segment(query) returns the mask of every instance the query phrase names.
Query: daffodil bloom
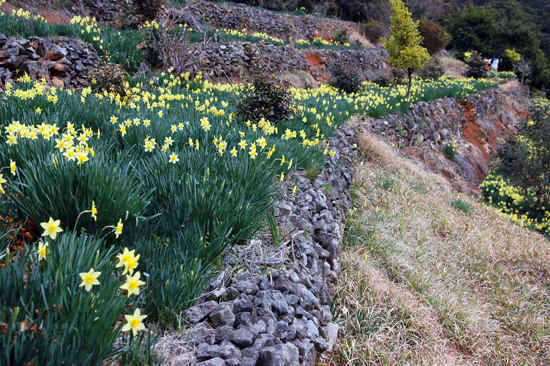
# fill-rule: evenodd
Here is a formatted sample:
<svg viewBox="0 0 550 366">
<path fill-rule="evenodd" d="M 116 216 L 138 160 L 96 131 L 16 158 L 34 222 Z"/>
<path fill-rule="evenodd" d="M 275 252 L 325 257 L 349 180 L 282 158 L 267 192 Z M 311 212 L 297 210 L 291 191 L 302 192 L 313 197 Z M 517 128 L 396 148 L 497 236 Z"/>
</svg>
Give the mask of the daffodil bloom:
<svg viewBox="0 0 550 366">
<path fill-rule="evenodd" d="M 117 228 L 116 226 L 115 233 L 117 239 L 122 232 L 123 228 L 123 224 L 120 218 L 118 223 L 117 224 Z"/>
<path fill-rule="evenodd" d="M 84 272 L 79 274 L 82 280 L 82 283 L 78 286 L 81 287 L 85 287 L 85 290 L 89 292 L 92 288 L 95 285 L 99 285 L 100 283 L 97 278 L 101 275 L 101 272 L 96 272 L 92 267 L 89 272 Z"/>
<path fill-rule="evenodd" d="M 39 260 L 43 260 L 46 259 L 48 243 L 44 244 L 40 241 L 39 244 L 37 251 L 39 258 Z"/>
<path fill-rule="evenodd" d="M 138 331 L 143 330 L 145 329 L 145 325 L 141 322 L 148 316 L 144 315 L 141 315 L 140 309 L 136 309 L 133 315 L 125 315 L 126 321 L 127 319 L 127 324 L 123 326 L 122 331 L 125 332 L 132 331 L 134 336 L 136 335 Z"/>
<path fill-rule="evenodd" d="M 141 286 L 145 284 L 145 282 L 140 280 L 141 275 L 139 271 L 132 276 L 130 275 L 126 275 L 126 281 L 120 288 L 124 290 L 128 291 L 128 296 L 133 295 L 139 295 L 140 291 L 139 285 L 140 286 Z"/>
<path fill-rule="evenodd" d="M 203 118 L 201 118 L 201 126 L 205 132 L 210 130 L 211 126 L 207 118 L 205 117 Z"/>
<path fill-rule="evenodd" d="M 92 200 L 91 216 L 95 219 L 93 220 L 97 220 L 97 209 L 95 205 L 95 202 L 93 201 Z"/>
<path fill-rule="evenodd" d="M 64 232 L 62 231 L 64 230 L 59 227 L 60 223 L 60 220 L 55 220 L 54 221 L 52 217 L 50 217 L 48 222 L 43 222 L 40 224 L 43 228 L 45 230 L 42 236 L 49 236 L 54 240 L 56 239 L 57 233 Z"/>
<path fill-rule="evenodd" d="M 16 169 L 17 171 L 16 163 L 14 161 L 10 160 L 10 170 L 12 174 L 12 175 L 16 175 Z"/>
<path fill-rule="evenodd" d="M 173 153 L 169 156 L 169 162 L 175 164 L 179 161 L 179 158 L 177 154 Z"/>
<path fill-rule="evenodd" d="M 127 273 L 127 271 L 131 275 L 133 274 L 134 270 L 137 266 L 140 255 L 135 256 L 134 254 L 135 250 L 130 251 L 126 248 L 124 248 L 124 250 L 122 254 L 118 254 L 117 257 L 119 261 L 116 266 L 117 268 L 120 267 L 124 266 L 124 269 L 123 274 Z"/>
</svg>

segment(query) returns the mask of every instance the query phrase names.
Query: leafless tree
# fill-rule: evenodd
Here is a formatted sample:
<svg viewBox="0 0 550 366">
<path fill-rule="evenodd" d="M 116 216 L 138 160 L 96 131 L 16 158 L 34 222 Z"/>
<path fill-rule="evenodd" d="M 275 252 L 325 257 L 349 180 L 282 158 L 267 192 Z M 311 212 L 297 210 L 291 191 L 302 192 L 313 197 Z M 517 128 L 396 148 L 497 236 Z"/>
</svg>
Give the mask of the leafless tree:
<svg viewBox="0 0 550 366">
<path fill-rule="evenodd" d="M 522 57 L 521 59 L 516 66 L 517 71 L 522 74 L 521 75 L 521 82 L 523 85 L 525 77 L 531 75 L 532 71 L 529 61 Z"/>
<path fill-rule="evenodd" d="M 211 40 L 204 34 L 202 43 L 192 44 L 189 39 L 189 26 L 176 27 L 169 31 L 169 25 L 179 24 L 183 24 L 187 25 L 187 23 L 181 23 L 180 19 L 172 13 L 167 16 L 162 16 L 160 20 L 160 28 L 151 31 L 152 42 L 152 46 L 158 54 L 158 57 L 165 69 L 172 69 L 175 74 L 180 74 L 191 70 L 193 66 L 199 62 L 201 52 Z"/>
</svg>

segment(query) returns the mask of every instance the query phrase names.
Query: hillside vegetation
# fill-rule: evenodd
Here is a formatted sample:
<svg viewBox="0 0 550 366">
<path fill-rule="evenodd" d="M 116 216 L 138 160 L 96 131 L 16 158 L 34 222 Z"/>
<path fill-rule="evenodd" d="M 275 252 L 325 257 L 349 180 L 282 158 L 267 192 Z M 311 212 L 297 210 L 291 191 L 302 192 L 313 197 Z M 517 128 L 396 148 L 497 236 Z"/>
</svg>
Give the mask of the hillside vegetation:
<svg viewBox="0 0 550 366">
<path fill-rule="evenodd" d="M 332 361 L 342 365 L 390 365 L 403 364 L 456 365 L 484 364 L 489 365 L 545 364 L 548 359 L 550 324 L 546 315 L 550 300 L 547 268 L 550 263 L 550 248 L 547 240 L 537 233 L 514 225 L 495 210 L 471 198 L 457 195 L 441 176 L 427 173 L 416 163 L 399 156 L 397 152 L 371 135 L 364 135 L 359 139 L 364 158 L 358 167 L 352 194 L 354 204 L 348 225 L 342 258 L 343 271 L 339 281 L 339 298 L 336 304 L 343 327 L 339 355 Z"/>
</svg>

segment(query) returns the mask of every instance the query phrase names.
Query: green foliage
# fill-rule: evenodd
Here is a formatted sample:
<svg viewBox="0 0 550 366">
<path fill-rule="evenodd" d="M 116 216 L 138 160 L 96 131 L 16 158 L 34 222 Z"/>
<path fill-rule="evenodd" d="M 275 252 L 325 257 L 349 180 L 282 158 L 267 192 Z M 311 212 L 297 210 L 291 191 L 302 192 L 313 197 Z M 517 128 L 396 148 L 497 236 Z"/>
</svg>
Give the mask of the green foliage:
<svg viewBox="0 0 550 366">
<path fill-rule="evenodd" d="M 503 57 L 503 64 L 498 67 L 502 70 L 512 70 L 514 65 L 510 59 L 504 56 L 507 49 L 515 51 L 529 60 L 533 71 L 530 82 L 532 86 L 540 89 L 545 88 L 550 90 L 550 63 L 540 48 L 540 41 L 534 31 L 520 19 L 513 16 L 513 11 L 507 12 L 502 12 L 496 7 L 477 7 L 470 5 L 450 16 L 445 23 L 446 30 L 453 38 L 449 44 L 450 48 L 458 52 L 464 52 L 468 50 L 475 50 L 490 57 Z"/>
<path fill-rule="evenodd" d="M 452 37 L 448 34 L 442 26 L 430 20 L 424 19 L 419 21 L 418 28 L 419 32 L 423 39 L 422 46 L 425 47 L 432 56 L 436 54 L 447 46 L 451 40 Z"/>
<path fill-rule="evenodd" d="M 367 22 L 362 24 L 361 28 L 361 32 L 371 43 L 375 44 L 379 43 L 381 38 L 385 37 L 387 33 L 387 29 L 384 23 L 377 20 L 371 20 Z"/>
<path fill-rule="evenodd" d="M 10 258 L 12 264 L 0 268 L 0 320 L 5 328 L 0 336 L 3 352 L 1 357 L 3 365 L 57 365 L 61 363 L 71 365 L 102 365 L 105 359 L 121 353 L 120 345 L 113 348 L 114 341 L 120 336 L 122 324 L 117 325 L 121 312 L 128 309 L 127 302 L 129 298 L 118 293 L 121 282 L 119 277 L 113 275 L 115 269 L 111 260 L 113 250 L 104 250 L 102 241 L 87 235 L 78 236 L 74 232 L 60 234 L 55 242 L 49 242 L 47 259 L 39 263 L 36 253 L 29 248 Z M 92 268 L 101 272 L 100 283 L 100 291 L 87 292 L 80 286 L 81 280 L 79 273 L 88 272 Z"/>
<path fill-rule="evenodd" d="M 550 202 L 550 107 L 548 103 L 537 105 L 531 116 L 531 120 L 524 125 L 521 129 L 520 134 L 510 137 L 505 144 L 497 150 L 497 155 L 499 159 L 498 169 L 506 174 L 512 184 L 533 193 L 536 199 L 536 209 L 544 211 L 543 207 L 548 207 Z"/>
<path fill-rule="evenodd" d="M 521 55 L 514 50 L 508 49 L 506 49 L 505 52 L 506 56 L 511 63 L 515 66 L 521 59 Z"/>
<path fill-rule="evenodd" d="M 472 77 L 478 79 L 483 78 L 487 78 L 488 75 L 487 64 L 481 54 L 476 51 L 472 51 L 470 56 L 467 62 L 468 66 L 467 70 L 465 72 L 465 77 Z"/>
<path fill-rule="evenodd" d="M 144 91 L 134 91 L 133 104 L 117 102 L 116 98 L 93 93 L 48 88 L 32 83 L 13 84 L 0 101 L 0 122 L 3 133 L 18 122 L 17 144 L 8 145 L 9 133 L 3 135 L 4 143 L 0 145 L 0 159 L 7 167 L 11 159 L 17 164 L 16 175 L 5 173 L 7 201 L 2 201 L 3 209 L 10 207 L 22 217 L 30 216 L 37 225 L 51 218 L 61 221 L 63 231 L 49 247 L 55 249 L 36 271 L 26 265 L 0 268 L 1 302 L 28 304 L 29 313 L 12 315 L 18 305 L 0 306 L 1 322 L 15 331 L 24 319 L 67 333 L 57 336 L 67 347 L 47 346 L 39 334 L 26 331 L 8 354 L 18 366 L 39 351 L 54 361 L 65 357 L 67 365 L 93 364 L 120 350 L 112 345 L 120 330 L 115 325 L 121 315 L 128 314 L 125 297 L 122 304 L 107 296 L 111 290 L 116 293 L 121 284 L 121 270 L 113 268 L 113 251 L 120 252 L 125 246 L 141 257 L 138 268 L 146 282 L 138 298 L 130 297 L 134 309 L 140 308 L 149 321 L 158 321 L 162 327 L 181 326 L 181 312 L 191 306 L 213 277 L 224 253 L 246 240 L 261 226 L 260 221 L 269 212 L 281 172 L 288 176 L 291 160 L 293 169 L 305 169 L 307 178 L 314 179 L 322 171 L 325 153 L 318 145 L 352 115 L 361 113 L 379 117 L 395 111 L 404 112 L 405 87 L 382 88 L 367 82 L 361 94 L 344 98 L 330 86 L 311 91 L 291 90 L 299 104 L 299 112 L 267 132 L 266 123 L 248 124 L 237 116 L 236 96 L 247 90 L 245 86 L 214 85 L 197 79 L 159 74 L 148 76 L 141 74 L 129 80 L 130 85 Z M 496 85 L 483 81 L 445 79 L 438 81 L 414 81 L 413 102 L 449 96 L 458 97 Z M 101 314 L 108 311 L 104 321 L 89 310 L 93 299 L 80 297 L 74 288 L 79 284 L 73 273 L 88 271 L 93 263 L 94 269 L 102 271 L 100 291 L 92 291 L 107 302 L 93 305 Z M 66 315 L 55 318 L 33 318 L 29 315 L 49 301 L 51 293 L 80 301 Z M 74 147 L 89 152 L 87 162 L 68 161 L 56 145 L 71 132 L 77 137 L 87 136 L 86 142 L 75 143 Z M 124 343 L 126 353 L 119 355 L 127 363 L 150 362 L 146 347 L 140 356 L 135 343 Z M 55 132 L 32 139 L 22 135 L 48 124 Z M 56 262 L 68 264 L 56 274 L 50 272 L 50 259 L 60 255 L 67 255 Z M 124 226 L 118 238 L 112 233 L 120 218 Z M 30 337 L 35 337 L 28 348 L 21 348 L 26 355 L 15 352 Z M 90 349 L 90 356 L 57 356 L 62 353 L 82 355 L 82 349 Z M 324 112 L 323 101 L 341 113 Z M 89 321 L 72 328 L 72 318 Z M 155 149 L 146 148 L 145 140 L 155 140 Z M 97 222 L 91 216 L 92 201 L 97 209 Z M 39 284 L 25 288 L 22 271 L 28 271 L 26 284 Z M 252 144 L 256 145 L 258 156 L 250 157 Z M 179 158 L 178 162 L 169 163 L 172 154 Z M 4 349 L 11 345 L 7 334 Z M 79 334 L 78 339 L 62 335 Z M 203 124 L 205 119 L 210 122 L 207 130 Z M 82 252 L 78 260 L 70 258 Z M 145 343 L 148 335 L 140 333 Z M 238 147 L 244 139 L 246 147 Z M 281 164 L 283 153 L 287 163 Z M 0 247 L 8 244 L 0 239 Z M 38 359 L 36 364 L 48 364 Z M 164 149 L 168 139 L 173 141 Z"/>
<path fill-rule="evenodd" d="M 536 208 L 537 199 L 532 191 L 526 191 L 520 187 L 512 185 L 509 179 L 505 177 L 504 172 L 492 171 L 483 181 L 479 188 L 482 193 L 485 200 L 499 210 L 505 216 L 518 225 L 538 230 L 550 237 L 550 208 L 546 207 L 542 211 Z"/>
<path fill-rule="evenodd" d="M 412 72 L 421 69 L 429 57 L 428 51 L 421 46 L 422 38 L 418 30 L 418 24 L 413 21 L 410 13 L 401 0 L 391 0 L 392 8 L 392 15 L 391 19 L 392 23 L 390 30 L 391 35 L 389 39 L 384 40 L 385 46 L 389 56 L 388 63 L 392 66 L 406 71 L 409 79 L 408 97 L 410 95 Z"/>
<path fill-rule="evenodd" d="M 330 85 L 339 90 L 343 92 L 348 94 L 357 93 L 361 92 L 362 88 L 363 79 L 355 69 L 347 70 L 339 64 L 335 64 L 329 69 L 333 79 L 330 83 Z"/>
<path fill-rule="evenodd" d="M 116 162 L 110 161 L 103 152 L 98 152 L 91 160 L 79 165 L 73 161 L 69 161 L 60 154 L 44 155 L 36 154 L 38 141 L 23 141 L 8 149 L 5 144 L 1 145 L 0 155 L 3 161 L 14 160 L 20 169 L 16 178 L 8 182 L 10 189 L 10 202 L 22 218 L 29 217 L 36 223 L 46 222 L 50 216 L 61 221 L 63 227 L 87 232 L 96 235 L 111 233 L 103 230 L 106 226 L 113 225 L 120 220 L 131 223 L 141 219 L 149 200 L 147 192 L 144 192 L 139 182 L 131 160 L 123 159 Z M 94 220 L 89 213 L 80 215 L 82 212 L 91 210 L 93 201 L 98 209 L 98 219 Z M 106 239 L 110 245 L 114 242 L 115 237 L 111 235 Z"/>
<path fill-rule="evenodd" d="M 269 74 L 264 66 L 260 66 L 254 79 L 253 85 L 251 85 L 237 104 L 238 114 L 246 121 L 258 122 L 262 119 L 275 123 L 290 119 L 296 112 L 294 99 L 289 89 L 289 84 L 285 81 L 278 83 L 273 74 Z"/>
<path fill-rule="evenodd" d="M 456 200 L 451 201 L 451 207 L 452 207 L 463 212 L 468 215 L 470 215 L 474 210 L 472 206 L 465 200 L 461 198 L 454 199 Z"/>
<path fill-rule="evenodd" d="M 446 157 L 452 161 L 455 161 L 456 153 L 456 152 L 453 146 L 448 144 L 443 148 L 443 151 Z"/>
<path fill-rule="evenodd" d="M 435 57 L 431 57 L 426 63 L 422 69 L 418 72 L 418 76 L 422 78 L 427 79 L 437 80 L 444 75 L 445 71 L 439 59 Z"/>
</svg>

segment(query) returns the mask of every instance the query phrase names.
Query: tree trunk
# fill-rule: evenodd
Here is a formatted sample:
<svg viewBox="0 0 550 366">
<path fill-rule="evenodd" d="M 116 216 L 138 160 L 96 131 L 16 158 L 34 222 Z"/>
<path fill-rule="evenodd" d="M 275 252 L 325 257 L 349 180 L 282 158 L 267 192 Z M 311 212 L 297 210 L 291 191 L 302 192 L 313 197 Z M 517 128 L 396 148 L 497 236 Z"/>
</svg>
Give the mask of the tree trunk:
<svg viewBox="0 0 550 366">
<path fill-rule="evenodd" d="M 413 70 L 409 68 L 407 71 L 408 77 L 408 86 L 407 99 L 407 103 L 410 109 L 411 104 L 410 102 L 410 98 L 412 83 L 412 74 Z"/>
</svg>

